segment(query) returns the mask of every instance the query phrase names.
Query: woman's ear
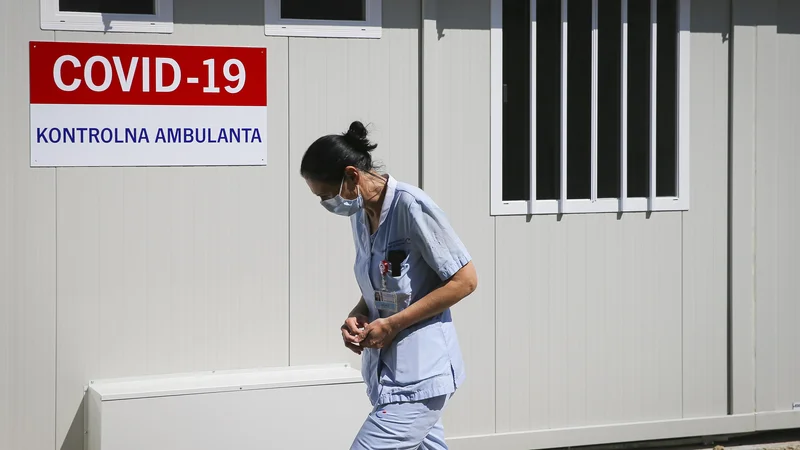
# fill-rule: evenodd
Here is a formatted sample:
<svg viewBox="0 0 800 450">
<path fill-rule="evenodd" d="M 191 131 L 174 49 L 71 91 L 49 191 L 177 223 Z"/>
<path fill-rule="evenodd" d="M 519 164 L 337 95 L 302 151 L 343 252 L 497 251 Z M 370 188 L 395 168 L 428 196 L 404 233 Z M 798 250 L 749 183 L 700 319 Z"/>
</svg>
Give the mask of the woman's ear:
<svg viewBox="0 0 800 450">
<path fill-rule="evenodd" d="M 345 168 L 345 178 L 350 181 L 352 181 L 356 184 L 358 184 L 360 180 L 360 173 L 357 168 L 356 168 L 352 166 L 349 166 Z"/>
</svg>

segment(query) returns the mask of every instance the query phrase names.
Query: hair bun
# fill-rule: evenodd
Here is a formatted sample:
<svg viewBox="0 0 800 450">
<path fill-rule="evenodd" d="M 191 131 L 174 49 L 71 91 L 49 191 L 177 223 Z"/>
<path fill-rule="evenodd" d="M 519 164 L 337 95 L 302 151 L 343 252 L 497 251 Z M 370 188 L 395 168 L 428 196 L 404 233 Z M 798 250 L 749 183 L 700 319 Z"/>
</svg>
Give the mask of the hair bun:
<svg viewBox="0 0 800 450">
<path fill-rule="evenodd" d="M 368 132 L 366 128 L 361 121 L 355 121 L 351 123 L 347 134 L 356 139 L 362 140 L 367 138 Z"/>
<path fill-rule="evenodd" d="M 378 146 L 370 142 L 367 137 L 368 135 L 368 131 L 362 122 L 358 121 L 353 121 L 348 130 L 344 135 L 345 139 L 358 151 L 364 153 L 368 153 Z"/>
</svg>

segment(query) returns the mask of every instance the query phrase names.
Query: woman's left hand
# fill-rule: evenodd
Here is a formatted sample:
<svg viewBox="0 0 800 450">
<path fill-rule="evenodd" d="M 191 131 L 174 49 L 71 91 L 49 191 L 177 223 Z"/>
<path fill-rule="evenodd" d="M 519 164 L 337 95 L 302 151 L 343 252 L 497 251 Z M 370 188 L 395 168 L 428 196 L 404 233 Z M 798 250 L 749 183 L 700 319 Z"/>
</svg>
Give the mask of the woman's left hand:
<svg viewBox="0 0 800 450">
<path fill-rule="evenodd" d="M 363 347 L 377 348 L 378 349 L 388 347 L 399 332 L 390 321 L 384 318 L 380 318 L 368 324 L 362 333 L 363 338 L 360 344 Z"/>
</svg>

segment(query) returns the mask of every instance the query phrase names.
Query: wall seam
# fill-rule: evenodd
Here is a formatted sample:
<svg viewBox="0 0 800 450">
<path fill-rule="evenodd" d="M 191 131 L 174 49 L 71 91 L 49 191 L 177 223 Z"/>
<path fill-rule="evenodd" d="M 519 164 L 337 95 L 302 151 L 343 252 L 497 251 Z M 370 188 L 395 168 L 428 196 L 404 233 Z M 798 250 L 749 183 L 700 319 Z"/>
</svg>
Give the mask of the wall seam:
<svg viewBox="0 0 800 450">
<path fill-rule="evenodd" d="M 491 150 L 485 154 L 489 157 L 487 166 L 490 192 L 489 193 L 489 215 L 492 220 L 493 230 L 493 296 L 494 334 L 493 357 L 494 367 L 493 374 L 494 378 L 493 382 L 494 386 L 493 405 L 493 431 L 495 434 L 499 433 L 498 428 L 499 392 L 498 351 L 499 347 L 498 330 L 498 216 L 492 216 L 492 195 L 491 190 L 492 168 L 492 159 Z M 494 25 L 492 16 L 495 14 L 495 7 L 494 2 L 490 2 L 489 50 L 489 79 L 493 84 L 492 75 L 492 26 Z M 493 100 L 491 94 L 491 84 L 489 87 L 490 92 L 488 109 L 490 118 L 488 125 L 489 133 L 489 149 L 493 140 L 492 119 L 493 112 L 492 109 Z M 530 421 L 530 411 L 527 419 Z M 530 338 L 528 344 L 530 346 Z"/>
<path fill-rule="evenodd" d="M 418 36 L 418 162 L 417 164 L 418 187 L 424 190 L 424 131 L 425 127 L 424 123 L 425 117 L 424 111 L 425 105 L 424 89 L 425 85 L 425 14 L 426 0 L 419 0 L 419 8 L 420 16 Z"/>
<path fill-rule="evenodd" d="M 292 279 L 291 275 L 292 267 L 292 253 L 291 249 L 292 243 L 292 227 L 291 200 L 286 204 L 287 210 L 288 224 L 287 231 L 287 276 L 288 280 L 287 287 L 287 366 L 292 366 L 292 322 L 291 318 L 292 306 Z M 286 88 L 287 98 L 287 107 L 286 111 L 287 125 L 287 198 L 291 199 L 291 141 L 292 137 L 291 132 L 291 61 L 290 57 L 291 47 L 291 41 L 289 37 L 286 37 L 286 52 L 287 84 Z"/>
<path fill-rule="evenodd" d="M 686 334 L 685 304 L 687 300 L 685 282 L 685 261 L 686 254 L 685 250 L 686 244 L 685 226 L 686 212 L 681 212 L 681 223 L 680 227 L 681 241 L 680 255 L 681 265 L 681 302 L 680 306 L 681 312 L 681 375 L 680 379 L 681 383 L 681 392 L 680 403 L 681 417 L 686 418 L 686 369 L 685 332 Z"/>
<path fill-rule="evenodd" d="M 680 405 L 681 417 L 686 418 L 686 356 L 685 345 L 686 339 L 685 335 L 686 331 L 686 312 L 685 304 L 687 300 L 686 295 L 685 279 L 686 275 L 685 259 L 686 255 L 685 249 L 686 245 L 685 225 L 686 217 L 686 212 L 682 210 L 681 215 L 680 230 L 681 254 L 680 258 L 681 264 L 681 321 L 680 319 L 681 327 L 681 375 L 680 379 L 681 383 L 681 390 Z M 690 42 L 689 47 L 691 52 L 691 41 L 692 31 L 691 26 L 692 22 L 691 17 L 692 7 L 690 2 L 689 6 L 689 30 Z M 681 6 L 679 3 L 677 10 L 679 15 L 678 19 L 678 23 L 680 23 Z M 690 78 L 689 82 L 691 83 L 691 57 L 689 63 Z M 690 100 L 689 111 L 691 111 L 691 98 Z"/>
<path fill-rule="evenodd" d="M 54 167 L 54 204 L 55 208 L 54 215 L 54 264 L 55 288 L 54 299 L 55 303 L 54 308 L 54 389 L 53 393 L 54 397 L 54 421 L 53 440 L 54 449 L 58 450 L 58 348 L 58 312 L 59 306 L 58 295 L 59 291 L 58 262 L 58 199 L 58 169 Z M 86 448 L 86 440 L 84 436 L 83 443 Z M 87 425 L 84 420 L 84 431 Z"/>
<path fill-rule="evenodd" d="M 493 291 L 494 328 L 494 400 L 493 398 L 494 406 L 494 422 L 493 427 L 494 433 L 498 433 L 498 384 L 498 363 L 497 359 L 498 355 L 498 320 L 497 301 L 498 297 L 497 286 L 497 217 L 493 217 L 493 245 L 494 243 L 493 254 L 494 261 L 493 268 L 493 282 L 494 286 Z"/>
<path fill-rule="evenodd" d="M 751 92 L 752 98 L 754 127 L 751 157 L 753 180 L 751 190 L 752 217 L 750 225 L 752 242 L 751 253 L 751 266 L 752 288 L 751 295 L 752 317 L 752 367 L 753 385 L 752 396 L 754 413 L 758 411 L 757 347 L 758 330 L 757 326 L 758 312 L 756 303 L 758 279 L 756 275 L 757 261 L 756 249 L 757 245 L 756 215 L 757 211 L 757 159 L 756 155 L 759 130 L 757 93 L 758 89 L 758 42 L 759 38 L 758 27 L 756 23 L 754 35 L 753 52 L 754 65 L 752 65 L 753 75 L 753 88 Z"/>
<path fill-rule="evenodd" d="M 734 0 L 729 0 L 728 5 L 729 10 L 728 37 L 728 90 L 727 94 L 728 98 L 727 149 L 728 156 L 727 167 L 727 223 L 727 303 L 727 322 L 726 327 L 727 353 L 726 357 L 727 361 L 727 414 L 731 416 L 734 412 L 733 363 L 733 207 L 734 203 L 733 196 L 733 161 L 734 153 L 733 134 L 734 104 L 734 31 Z"/>
<path fill-rule="evenodd" d="M 53 448 L 58 450 L 58 388 L 59 373 L 58 360 L 58 322 L 59 304 L 58 297 L 59 297 L 58 256 L 58 168 L 54 168 L 54 205 L 55 209 L 54 214 L 54 282 L 55 291 L 54 294 L 54 354 L 54 388 L 53 393 L 54 397 Z M 53 30 L 53 42 L 57 42 L 57 32 Z M 87 444 L 86 439 L 84 434 L 83 447 L 86 448 Z M 84 419 L 84 430 L 88 425 Z"/>
</svg>

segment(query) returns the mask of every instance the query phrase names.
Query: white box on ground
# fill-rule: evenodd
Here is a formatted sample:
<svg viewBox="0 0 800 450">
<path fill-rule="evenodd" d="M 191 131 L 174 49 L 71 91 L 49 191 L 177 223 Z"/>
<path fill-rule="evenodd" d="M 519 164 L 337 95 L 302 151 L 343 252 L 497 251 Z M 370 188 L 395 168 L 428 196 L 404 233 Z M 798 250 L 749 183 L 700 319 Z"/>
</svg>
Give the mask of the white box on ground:
<svg viewBox="0 0 800 450">
<path fill-rule="evenodd" d="M 87 406 L 88 450 L 204 450 L 233 449 L 240 450 L 348 448 L 370 409 L 359 370 L 343 365 L 308 366 L 253 370 L 208 372 L 98 381 L 90 383 L 86 398 Z"/>
</svg>

